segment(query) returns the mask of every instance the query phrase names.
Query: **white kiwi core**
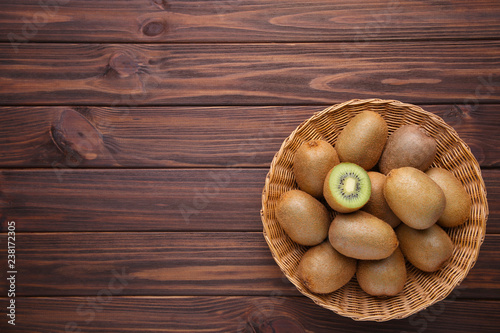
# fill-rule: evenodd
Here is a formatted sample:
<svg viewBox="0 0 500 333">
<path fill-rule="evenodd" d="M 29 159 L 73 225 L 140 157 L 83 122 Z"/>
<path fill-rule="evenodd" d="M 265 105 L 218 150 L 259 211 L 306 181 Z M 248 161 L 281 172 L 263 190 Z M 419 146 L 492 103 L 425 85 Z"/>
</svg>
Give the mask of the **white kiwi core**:
<svg viewBox="0 0 500 333">
<path fill-rule="evenodd" d="M 353 193 L 356 189 L 357 185 L 357 181 L 354 178 L 350 177 L 345 179 L 344 188 L 344 189 L 347 194 Z"/>
</svg>

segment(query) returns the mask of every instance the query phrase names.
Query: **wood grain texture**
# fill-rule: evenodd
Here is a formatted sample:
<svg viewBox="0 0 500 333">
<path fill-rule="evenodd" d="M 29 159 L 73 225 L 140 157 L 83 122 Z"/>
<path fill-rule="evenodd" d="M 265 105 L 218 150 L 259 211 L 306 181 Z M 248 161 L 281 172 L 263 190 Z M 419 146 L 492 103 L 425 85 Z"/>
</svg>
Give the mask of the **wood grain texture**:
<svg viewBox="0 0 500 333">
<path fill-rule="evenodd" d="M 267 167 L 283 141 L 300 123 L 322 108 L 318 107 L 278 107 L 154 107 L 109 108 L 97 107 L 0 107 L 0 151 L 0 165 L 4 167 L 71 167 L 76 168 L 97 167 Z M 58 150 L 51 137 L 51 128 L 62 113 L 69 109 L 78 111 L 91 122 L 102 136 L 102 150 L 95 159 L 88 160 L 81 158 L 74 161 L 71 155 Z M 73 127 L 72 131 L 77 132 L 82 128 Z"/>
<path fill-rule="evenodd" d="M 217 230 L 223 231 L 234 230 L 262 230 L 259 213 L 261 206 L 261 194 L 267 170 L 263 169 L 171 169 L 167 170 L 147 169 L 131 169 L 123 170 L 109 169 L 83 170 L 55 169 L 33 170 L 0 170 L 0 208 L 2 212 L 1 231 L 7 231 L 7 219 L 17 221 L 17 231 L 82 231 L 86 230 L 105 231 L 128 231 Z"/>
<path fill-rule="evenodd" d="M 500 318 L 497 302 L 482 300 L 458 300 L 452 295 L 446 300 L 408 318 L 379 323 L 354 321 L 348 318 L 337 315 L 316 305 L 310 300 L 304 297 L 286 297 L 279 295 L 268 297 L 133 297 L 87 298 L 79 297 L 63 298 L 53 297 L 19 298 L 18 312 L 21 319 L 17 321 L 16 332 L 42 333 L 47 332 L 97 332 L 101 333 L 130 332 L 198 332 L 279 333 L 332 332 L 332 327 L 339 333 L 356 333 L 361 331 L 414 333 L 426 331 L 430 333 L 447 331 L 471 333 L 471 318 L 474 318 L 474 331 L 488 333 L 497 331 Z M 0 324 L 0 329 L 8 329 L 5 319 Z M 0 307 L 5 308 L 6 302 L 4 298 L 0 298 Z"/>
<path fill-rule="evenodd" d="M 57 168 L 118 167 L 268 167 L 274 155 L 279 149 L 283 140 L 301 123 L 315 113 L 328 106 L 274 106 L 260 107 L 242 106 L 220 107 L 73 107 L 0 107 L 0 167 L 53 167 Z M 441 117 L 456 130 L 462 140 L 467 144 L 482 167 L 499 167 L 500 163 L 496 148 L 500 146 L 500 136 L 497 123 L 499 106 L 490 104 L 477 106 L 461 104 L 449 105 L 422 105 L 423 108 Z M 58 149 L 50 134 L 62 113 L 69 111 L 77 112 L 94 126 L 103 139 L 96 158 L 86 159 Z M 66 130 L 76 133 L 81 132 L 85 126 L 75 126 Z M 92 146 L 91 134 L 82 142 Z"/>
<path fill-rule="evenodd" d="M 491 0 L 417 0 L 316 1 L 282 0 L 4 0 L 0 2 L 0 281 L 0 332 L 243 332 L 247 333 L 360 332 L 499 332 L 500 312 L 500 136 L 498 131 L 500 108 L 500 1 Z M 264 239 L 259 214 L 262 188 L 272 157 L 292 130 L 315 112 L 333 104 L 355 98 L 388 98 L 416 104 L 439 116 L 456 129 L 480 163 L 488 194 L 489 212 L 486 234 L 477 262 L 460 286 L 445 300 L 409 318 L 382 323 L 358 322 L 331 313 L 300 294 L 278 268 Z M 16 327 L 7 324 L 7 221 L 16 220 Z"/>
<path fill-rule="evenodd" d="M 17 42 L 36 41 L 135 42 L 167 41 L 184 42 L 296 41 L 346 41 L 359 43 L 373 40 L 416 39 L 435 40 L 449 39 L 498 38 L 500 7 L 498 1 L 447 1 L 373 0 L 360 3 L 335 0 L 318 0 L 306 3 L 296 0 L 280 0 L 278 5 L 274 1 L 254 0 L 223 0 L 201 1 L 177 0 L 112 0 L 103 5 L 100 0 L 82 1 L 67 1 L 7 0 L 0 3 L 0 40 Z"/>
<path fill-rule="evenodd" d="M 7 44 L 0 44 L 0 105 L 105 105 L 109 106 L 168 105 L 225 105 L 332 104 L 355 98 L 381 98 L 396 99 L 411 103 L 471 103 L 500 102 L 500 41 L 470 41 L 465 42 L 442 42 L 435 44 L 421 42 L 363 43 L 355 50 L 345 50 L 341 44 L 331 43 L 253 44 L 47 44 L 22 44 L 16 52 Z"/>
<path fill-rule="evenodd" d="M 7 220 L 16 220 L 18 232 L 93 231 L 262 231 L 262 225 L 259 214 L 261 207 L 261 194 L 268 169 L 225 168 L 224 169 L 78 169 L 0 170 L 0 208 L 2 215 L 0 226 L 2 232 L 7 232 Z M 500 233 L 500 169 L 483 170 L 490 210 L 487 226 L 487 233 Z"/>
<path fill-rule="evenodd" d="M 258 295 L 265 296 L 273 294 L 300 295 L 296 288 L 286 279 L 275 262 L 261 232 L 185 232 L 163 233 L 156 232 L 124 233 L 19 233 L 16 239 L 16 296 L 92 296 L 104 289 L 120 290 L 120 295 L 148 296 L 169 295 L 181 296 L 222 295 Z M 460 298 L 498 299 L 500 295 L 500 235 L 487 235 L 476 263 L 460 286 Z M 0 262 L 1 274 L 5 274 L 7 269 L 5 260 Z M 7 287 L 4 283 L 0 288 L 0 295 L 7 295 Z"/>
<path fill-rule="evenodd" d="M 215 233 L 197 232 L 153 233 L 149 232 L 131 233 L 99 233 L 70 233 L 18 234 L 16 241 L 17 296 L 28 295 L 93 295 L 103 288 L 117 289 L 122 286 L 121 295 L 239 295 L 265 294 L 275 290 L 286 291 L 294 295 L 299 295 L 294 286 L 289 283 L 274 262 L 261 232 L 248 233 L 238 232 Z M 6 284 L 0 284 L 1 295 L 7 295 Z M 6 265 L 2 260 L 0 264 L 3 272 L 7 272 Z"/>
</svg>

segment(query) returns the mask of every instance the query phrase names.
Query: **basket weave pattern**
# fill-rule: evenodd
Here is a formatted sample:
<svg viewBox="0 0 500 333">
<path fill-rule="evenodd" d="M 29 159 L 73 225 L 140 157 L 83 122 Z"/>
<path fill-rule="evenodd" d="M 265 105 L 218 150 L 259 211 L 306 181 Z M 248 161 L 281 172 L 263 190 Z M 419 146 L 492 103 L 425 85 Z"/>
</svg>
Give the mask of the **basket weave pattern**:
<svg viewBox="0 0 500 333">
<path fill-rule="evenodd" d="M 475 263 L 485 235 L 488 210 L 486 191 L 479 164 L 472 154 L 469 148 L 458 136 L 455 130 L 444 122 L 441 118 L 426 111 L 417 106 L 392 100 L 369 99 L 367 100 L 353 100 L 332 106 L 315 114 L 296 128 L 283 143 L 273 160 L 266 178 L 262 198 L 261 216 L 264 236 L 275 261 L 286 276 L 297 288 L 303 294 L 310 298 L 319 305 L 343 316 L 358 320 L 382 321 L 405 318 L 445 298 L 466 276 Z M 280 197 L 284 192 L 298 188 L 292 169 L 294 154 L 302 143 L 314 139 L 323 139 L 334 145 L 338 135 L 347 123 L 358 113 L 369 109 L 378 113 L 386 120 L 390 134 L 403 125 L 408 124 L 418 124 L 437 142 L 437 153 L 432 167 L 441 167 L 451 171 L 464 185 L 472 200 L 471 214 L 468 222 L 461 226 L 453 228 L 444 228 L 452 239 L 454 246 L 452 258 L 439 271 L 432 273 L 425 273 L 407 263 L 408 278 L 403 291 L 396 296 L 384 298 L 370 296 L 359 287 L 355 277 L 346 285 L 333 293 L 321 295 L 312 293 L 305 288 L 297 278 L 296 270 L 302 256 L 308 248 L 292 241 L 285 233 L 275 217 L 275 207 Z"/>
</svg>

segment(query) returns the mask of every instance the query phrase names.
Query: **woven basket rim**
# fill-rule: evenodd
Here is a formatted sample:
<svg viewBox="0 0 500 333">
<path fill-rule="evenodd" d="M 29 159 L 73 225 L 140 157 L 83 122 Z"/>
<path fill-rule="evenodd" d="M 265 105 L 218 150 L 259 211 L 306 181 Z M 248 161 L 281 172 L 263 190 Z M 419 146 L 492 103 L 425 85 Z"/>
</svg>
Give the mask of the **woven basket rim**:
<svg viewBox="0 0 500 333">
<path fill-rule="evenodd" d="M 418 312 L 446 298 L 463 280 L 476 263 L 480 248 L 484 241 L 486 233 L 486 224 L 489 214 L 488 203 L 486 199 L 486 189 L 479 164 L 468 146 L 460 139 L 458 134 L 455 129 L 446 123 L 442 118 L 427 111 L 416 105 L 402 102 L 397 100 L 387 99 L 369 98 L 371 99 L 353 99 L 327 107 L 320 111 L 313 113 L 311 117 L 305 120 L 294 129 L 282 143 L 279 149 L 273 157 L 269 171 L 266 175 L 265 182 L 261 197 L 262 203 L 262 209 L 260 210 L 261 220 L 263 224 L 263 235 L 267 244 L 271 251 L 273 259 L 286 277 L 301 293 L 311 299 L 317 304 L 330 310 L 340 315 L 360 321 L 385 321 L 393 319 L 402 319 Z M 480 230 L 474 251 L 474 255 L 463 272 L 462 276 L 458 281 L 454 281 L 454 286 L 431 301 L 409 309 L 405 311 L 388 316 L 365 316 L 345 310 L 341 307 L 324 304 L 316 295 L 303 288 L 297 280 L 290 274 L 277 255 L 278 251 L 271 239 L 269 227 L 266 220 L 267 212 L 267 208 L 266 204 L 271 184 L 271 178 L 273 174 L 273 169 L 276 164 L 283 156 L 287 147 L 294 138 L 299 133 L 305 128 L 325 115 L 342 109 L 348 106 L 364 106 L 366 105 L 389 105 L 409 110 L 426 116 L 437 126 L 454 137 L 458 139 L 457 143 L 459 144 L 466 155 L 467 160 L 477 176 L 478 185 L 481 190 L 482 207 L 481 224 Z"/>
</svg>

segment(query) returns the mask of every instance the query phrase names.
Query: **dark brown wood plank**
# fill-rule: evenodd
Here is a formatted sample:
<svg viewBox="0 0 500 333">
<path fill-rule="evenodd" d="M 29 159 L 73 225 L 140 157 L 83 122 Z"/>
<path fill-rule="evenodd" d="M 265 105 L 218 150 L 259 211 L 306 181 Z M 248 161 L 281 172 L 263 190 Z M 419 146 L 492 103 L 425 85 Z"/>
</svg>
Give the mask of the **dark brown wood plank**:
<svg viewBox="0 0 500 333">
<path fill-rule="evenodd" d="M 443 118 L 443 120 L 455 129 L 460 137 L 470 148 L 474 156 L 482 167 L 500 167 L 500 153 L 498 149 L 500 146 L 499 118 L 500 110 L 500 106 L 496 105 L 476 105 L 468 99 L 453 105 L 424 105 L 421 107 Z"/>
<path fill-rule="evenodd" d="M 489 210 L 489 215 L 487 223 L 487 233 L 500 233 L 500 170 L 496 169 L 494 170 L 483 170 L 482 175 L 486 185 L 488 206 Z"/>
<path fill-rule="evenodd" d="M 420 42 L 389 43 L 377 42 L 362 44 L 356 52 L 346 54 L 341 44 L 324 43 L 262 44 L 50 44 L 22 44 L 16 52 L 9 44 L 0 44 L 0 105 L 105 105 L 109 106 L 166 105 L 224 105 L 331 104 L 355 98 L 390 98 L 412 103 L 459 103 L 500 102 L 500 41 L 463 41 L 434 43 Z"/>
<path fill-rule="evenodd" d="M 74 108 L 62 107 L 0 107 L 0 167 L 11 167 L 109 167 L 267 167 L 283 141 L 300 123 L 322 108 L 312 106 L 308 107 L 136 107 L 127 108 L 79 107 Z M 88 159 L 57 148 L 57 141 L 52 140 L 51 130 L 64 112 L 78 112 L 94 126 L 95 130 L 102 136 L 101 144 L 96 151 L 97 158 Z M 76 125 L 67 126 L 67 132 L 83 131 Z"/>
<path fill-rule="evenodd" d="M 133 230 L 137 231 L 208 230 L 226 231 L 231 230 L 262 230 L 259 213 L 261 206 L 261 196 L 267 169 L 257 169 L 224 168 L 218 169 L 173 169 L 163 170 L 141 169 L 116 170 L 112 169 L 80 170 L 60 169 L 55 168 L 36 170 L 0 170 L 0 210 L 2 214 L 1 231 L 7 231 L 7 219 L 16 221 L 18 231 L 82 231 L 86 230 L 105 231 L 116 231 Z"/>
<path fill-rule="evenodd" d="M 18 233 L 16 239 L 16 296 L 91 296 L 108 287 L 110 281 L 123 280 L 124 288 L 119 292 L 123 295 L 146 296 L 157 295 L 268 295 L 273 292 L 285 295 L 300 295 L 296 288 L 286 279 L 273 259 L 261 232 L 223 232 L 213 233 L 201 232 L 191 233 L 185 232 L 163 233 L 140 232 L 136 233 Z M 500 235 L 487 235 L 477 262 L 460 286 L 460 298 L 500 299 Z M 7 295 L 7 284 L 0 284 L 0 295 Z M 0 272 L 7 272 L 6 259 L 0 262 Z M 1 234 L 3 240 L 7 234 Z"/>
<path fill-rule="evenodd" d="M 259 214 L 261 207 L 261 194 L 268 169 L 226 168 L 212 169 L 61 169 L 8 169 L 0 170 L 0 211 L 2 215 L 0 222 L 1 231 L 6 232 L 8 220 L 16 220 L 18 231 L 165 231 L 261 231 L 262 226 Z M 489 216 L 487 226 L 487 233 L 500 233 L 500 169 L 487 169 L 483 171 L 489 203 Z"/>
<path fill-rule="evenodd" d="M 30 298 L 19 297 L 15 332 L 97 332 L 101 333 L 130 332 L 240 332 L 284 333 L 329 332 L 354 333 L 363 331 L 374 332 L 398 332 L 405 333 L 454 331 L 466 333 L 475 332 L 497 332 L 500 319 L 499 303 L 495 301 L 479 300 L 457 300 L 452 293 L 449 298 L 410 317 L 378 323 L 366 321 L 360 322 L 336 314 L 315 304 L 305 297 L 284 297 L 279 295 L 264 297 L 112 297 Z M 0 324 L 1 331 L 12 329 L 4 317 Z M 7 303 L 6 298 L 0 298 L 0 306 L 5 310 Z"/>
<path fill-rule="evenodd" d="M 316 112 L 323 110 L 326 106 L 286 106 L 250 107 L 244 106 L 222 107 L 113 107 L 0 107 L 0 167 L 54 167 L 58 168 L 109 167 L 267 167 L 283 141 L 298 125 Z M 451 125 L 470 148 L 482 167 L 500 167 L 500 157 L 497 149 L 500 145 L 500 136 L 497 123 L 499 106 L 490 104 L 477 106 L 457 104 L 453 105 L 422 105 L 423 108 L 440 116 Z M 91 159 L 57 147 L 58 142 L 53 140 L 51 133 L 63 115 L 70 112 L 81 115 L 82 121 L 88 121 L 94 129 L 74 124 L 65 129 L 70 133 L 85 132 L 84 127 L 102 137 Z M 93 137 L 91 133 L 85 133 L 80 142 L 89 146 Z"/>
<path fill-rule="evenodd" d="M 30 41 L 75 41 L 98 42 L 118 41 L 122 42 L 165 41 L 191 42 L 248 41 L 346 41 L 357 43 L 385 39 L 445 39 L 498 38 L 500 7 L 498 2 L 493 0 L 472 2 L 463 0 L 426 2 L 406 0 L 373 0 L 356 3 L 337 0 L 317 0 L 305 3 L 297 0 L 280 0 L 278 5 L 275 1 L 253 0 L 224 0 L 202 1 L 174 0 L 119 0 L 107 1 L 105 6 L 100 0 L 82 1 L 67 1 L 7 0 L 0 3 L 0 38 L 4 41 L 12 41 L 19 44 Z M 357 45 L 350 45 L 354 50 Z"/>
<path fill-rule="evenodd" d="M 106 288 L 111 279 L 119 279 L 127 286 L 122 290 L 122 295 L 242 295 L 263 294 L 276 289 L 299 295 L 294 286 L 286 280 L 273 260 L 261 232 L 245 233 L 241 232 L 211 233 L 198 232 L 194 233 L 158 233 L 142 232 L 140 233 L 89 233 L 77 234 L 73 233 L 17 234 L 16 241 L 16 268 L 17 272 L 16 295 L 94 295 L 99 289 Z M 0 265 L 2 272 L 7 272 L 6 260 L 1 260 Z M 6 295 L 6 283 L 1 283 L 0 287 L 1 295 Z M 2 239 L 6 238 L 5 234 L 1 234 Z"/>
</svg>

